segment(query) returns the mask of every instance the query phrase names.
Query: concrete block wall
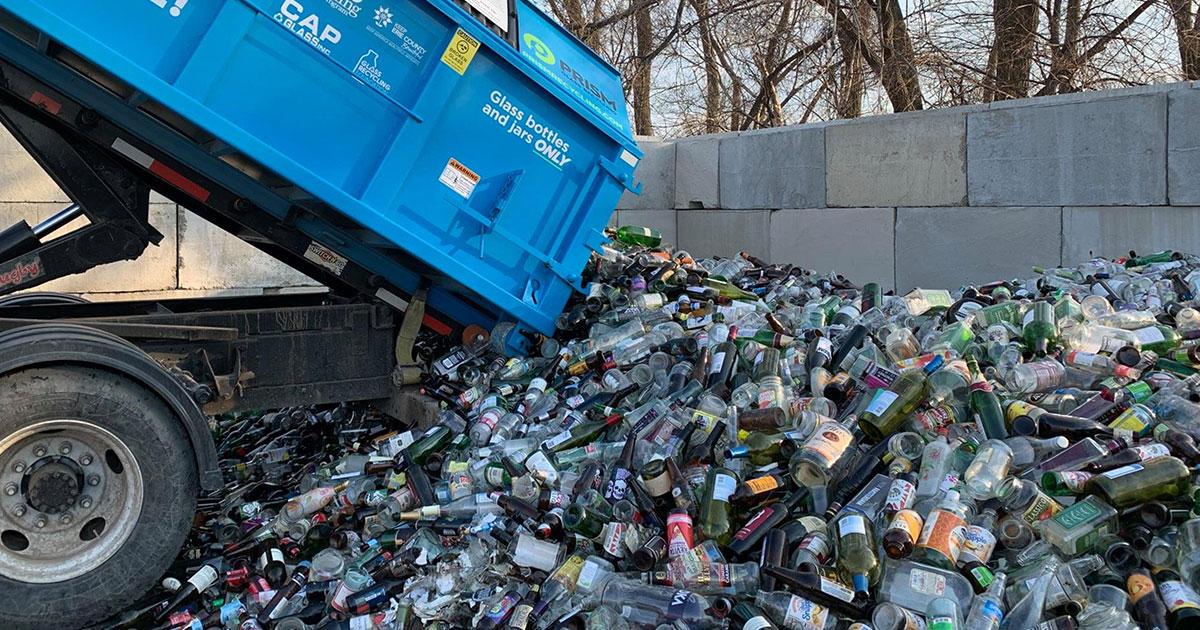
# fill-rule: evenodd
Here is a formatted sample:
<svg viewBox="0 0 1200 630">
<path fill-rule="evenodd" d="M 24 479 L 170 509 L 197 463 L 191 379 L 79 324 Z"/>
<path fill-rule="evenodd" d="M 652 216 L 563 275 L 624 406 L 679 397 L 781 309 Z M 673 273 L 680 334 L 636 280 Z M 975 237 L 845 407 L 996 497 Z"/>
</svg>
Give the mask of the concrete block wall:
<svg viewBox="0 0 1200 630">
<path fill-rule="evenodd" d="M 1168 249 L 1200 251 L 1200 99 L 1200 82 L 1112 90 L 729 134 L 693 137 L 671 142 L 643 139 L 647 154 L 637 174 L 646 187 L 642 197 L 624 196 L 615 221 L 660 228 L 671 241 L 695 255 L 733 255 L 745 249 L 773 261 L 794 263 L 823 272 L 835 269 L 857 282 L 875 281 L 903 292 L 915 287 L 947 287 L 1031 275 L 1031 267 L 1081 263 L 1091 257 Z"/>
</svg>

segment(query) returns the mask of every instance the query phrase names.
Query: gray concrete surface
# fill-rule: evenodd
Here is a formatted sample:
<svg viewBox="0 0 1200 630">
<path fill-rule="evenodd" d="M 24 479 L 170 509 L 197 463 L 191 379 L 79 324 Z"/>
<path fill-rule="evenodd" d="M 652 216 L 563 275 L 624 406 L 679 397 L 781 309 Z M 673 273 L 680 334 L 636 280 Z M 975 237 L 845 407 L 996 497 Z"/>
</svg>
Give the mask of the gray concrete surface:
<svg viewBox="0 0 1200 630">
<path fill-rule="evenodd" d="M 967 194 L 966 161 L 966 115 L 961 112 L 922 112 L 896 116 L 887 125 L 880 125 L 871 118 L 830 125 L 826 130 L 827 202 L 830 207 L 854 207 L 866 204 L 889 206 L 953 206 L 966 204 Z"/>
<path fill-rule="evenodd" d="M 772 212 L 770 227 L 770 260 L 819 270 L 823 273 L 831 270 L 840 272 L 856 283 L 879 282 L 885 289 L 894 287 L 895 269 L 895 208 L 846 208 L 830 209 L 818 208 L 814 209 L 785 209 Z"/>
<path fill-rule="evenodd" d="M 825 183 L 825 131 L 823 127 L 799 126 L 748 132 L 721 138 L 719 146 L 719 182 L 721 207 L 728 209 L 768 209 L 814 207 L 826 206 Z"/>
</svg>

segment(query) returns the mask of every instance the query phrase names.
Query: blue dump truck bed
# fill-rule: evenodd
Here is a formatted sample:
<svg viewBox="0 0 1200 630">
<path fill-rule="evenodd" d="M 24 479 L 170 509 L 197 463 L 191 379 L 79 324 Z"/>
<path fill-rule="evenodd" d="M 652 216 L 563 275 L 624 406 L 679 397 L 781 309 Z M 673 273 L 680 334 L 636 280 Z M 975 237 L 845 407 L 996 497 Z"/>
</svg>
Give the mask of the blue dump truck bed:
<svg viewBox="0 0 1200 630">
<path fill-rule="evenodd" d="M 431 282 L 428 305 L 462 324 L 515 320 L 547 333 L 579 280 L 590 250 L 603 242 L 603 229 L 641 156 L 631 134 L 618 72 L 526 0 L 470 0 L 470 6 L 439 0 L 0 0 L 0 7 L 131 88 L 169 119 L 179 119 L 214 136 L 255 165 L 294 185 L 297 200 L 310 196 L 340 213 L 361 230 L 329 229 L 327 222 L 294 222 L 313 239 L 304 257 L 336 275 L 349 261 L 366 268 L 403 295 Z M 160 172 L 161 180 L 203 203 L 208 191 L 168 172 Z M 156 163 L 130 143 L 119 140 L 111 147 L 139 166 L 154 170 Z M 395 291 L 380 289 L 378 297 L 403 306 Z M 156 146 L 157 137 L 136 137 L 136 141 Z"/>
</svg>

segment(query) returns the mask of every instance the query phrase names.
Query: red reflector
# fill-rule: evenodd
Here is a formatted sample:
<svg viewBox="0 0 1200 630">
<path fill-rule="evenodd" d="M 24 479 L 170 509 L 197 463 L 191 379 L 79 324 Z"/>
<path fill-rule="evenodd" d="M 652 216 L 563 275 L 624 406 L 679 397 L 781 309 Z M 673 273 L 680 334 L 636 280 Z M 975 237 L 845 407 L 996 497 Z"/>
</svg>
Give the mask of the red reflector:
<svg viewBox="0 0 1200 630">
<path fill-rule="evenodd" d="M 51 114 L 58 115 L 63 105 L 58 101 L 41 92 L 35 92 L 31 95 L 29 100 Z"/>
<path fill-rule="evenodd" d="M 210 192 L 163 163 L 156 160 L 150 164 L 149 170 L 163 179 L 186 193 L 202 202 L 207 202 L 211 194 Z"/>
<path fill-rule="evenodd" d="M 422 323 L 431 330 L 436 333 L 443 336 L 451 334 L 451 328 L 446 324 L 434 318 L 428 314 L 425 314 Z"/>
</svg>

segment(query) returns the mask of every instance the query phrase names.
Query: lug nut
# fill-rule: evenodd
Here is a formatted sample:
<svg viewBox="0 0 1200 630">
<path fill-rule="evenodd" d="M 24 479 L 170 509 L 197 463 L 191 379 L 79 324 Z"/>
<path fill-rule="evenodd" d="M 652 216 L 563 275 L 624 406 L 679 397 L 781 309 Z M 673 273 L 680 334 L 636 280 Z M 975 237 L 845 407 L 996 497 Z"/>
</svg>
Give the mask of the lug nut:
<svg viewBox="0 0 1200 630">
<path fill-rule="evenodd" d="M 61 524 L 67 525 L 71 523 L 73 519 L 70 514 L 63 514 L 59 519 Z"/>
<path fill-rule="evenodd" d="M 25 471 L 26 467 L 25 463 L 21 461 L 18 461 L 13 463 L 13 471 L 17 473 L 22 473 Z"/>
<path fill-rule="evenodd" d="M 34 455 L 38 457 L 42 457 L 46 455 L 48 449 L 44 445 L 40 445 L 34 448 Z"/>
<path fill-rule="evenodd" d="M 45 527 L 47 524 L 47 520 L 45 516 L 39 516 L 35 523 L 35 526 L 40 529 Z"/>
<path fill-rule="evenodd" d="M 18 491 L 18 486 L 14 483 L 10 483 L 5 486 L 4 492 L 8 496 L 15 496 Z"/>
<path fill-rule="evenodd" d="M 101 480 L 99 475 L 90 475 L 87 480 L 87 484 L 90 486 L 98 486 Z"/>
<path fill-rule="evenodd" d="M 26 514 L 27 510 L 24 505 L 17 505 L 13 511 L 16 517 L 22 517 Z"/>
<path fill-rule="evenodd" d="M 60 444 L 59 449 L 60 454 L 66 455 L 70 453 L 72 449 L 71 443 L 65 441 Z"/>
<path fill-rule="evenodd" d="M 80 465 L 85 466 L 90 466 L 93 460 L 92 455 L 88 454 L 84 455 L 80 458 Z"/>
<path fill-rule="evenodd" d="M 91 507 L 93 502 L 91 498 L 85 496 L 80 499 L 79 503 L 82 508 L 86 509 Z"/>
</svg>

